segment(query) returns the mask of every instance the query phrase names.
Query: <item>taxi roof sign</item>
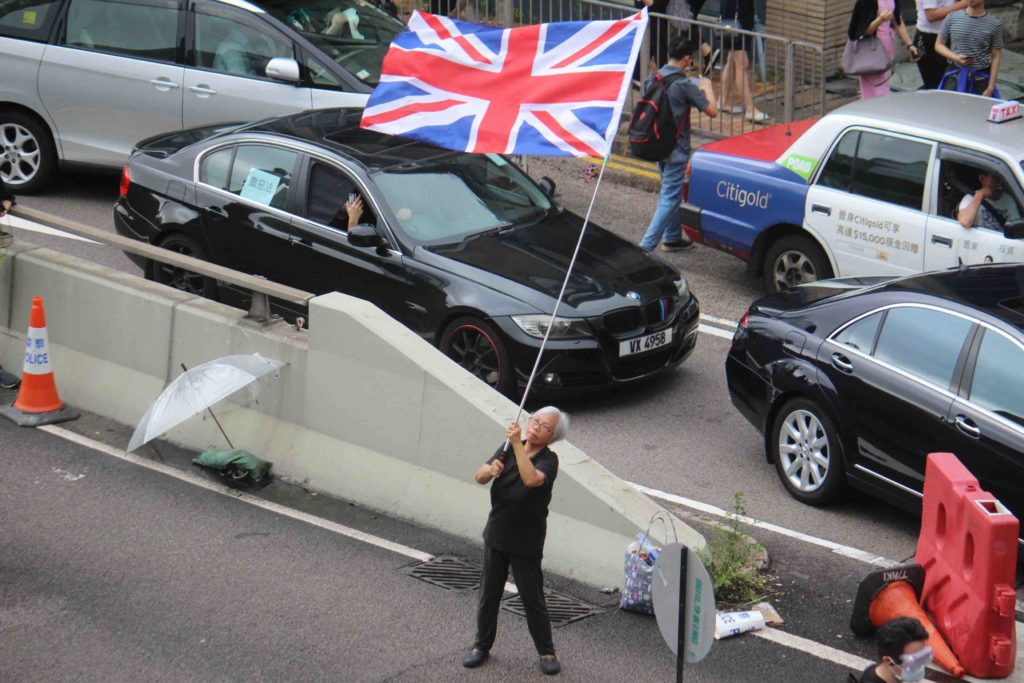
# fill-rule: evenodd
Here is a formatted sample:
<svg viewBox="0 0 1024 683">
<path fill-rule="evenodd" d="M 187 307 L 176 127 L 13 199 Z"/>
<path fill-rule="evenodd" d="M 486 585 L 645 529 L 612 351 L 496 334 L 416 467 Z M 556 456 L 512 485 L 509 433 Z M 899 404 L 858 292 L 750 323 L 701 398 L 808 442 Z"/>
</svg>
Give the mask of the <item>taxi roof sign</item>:
<svg viewBox="0 0 1024 683">
<path fill-rule="evenodd" d="M 992 106 L 987 120 L 991 122 L 1000 123 L 1021 117 L 1020 103 L 1015 101 L 1003 101 Z"/>
</svg>

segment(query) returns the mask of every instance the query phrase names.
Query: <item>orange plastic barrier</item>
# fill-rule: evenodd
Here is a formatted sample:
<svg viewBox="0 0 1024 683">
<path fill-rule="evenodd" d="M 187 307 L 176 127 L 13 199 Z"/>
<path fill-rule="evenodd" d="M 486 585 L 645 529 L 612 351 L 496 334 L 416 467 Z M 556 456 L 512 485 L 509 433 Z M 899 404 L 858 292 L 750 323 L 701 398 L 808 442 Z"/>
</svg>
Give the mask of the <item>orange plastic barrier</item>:
<svg viewBox="0 0 1024 683">
<path fill-rule="evenodd" d="M 931 453 L 927 459 L 924 491 L 922 525 L 914 560 L 925 568 L 926 576 L 921 602 L 932 616 L 938 628 L 970 675 L 985 678 L 1005 678 L 1013 671 L 1016 654 L 1014 613 L 1016 596 L 1014 588 L 1019 522 L 998 500 L 980 488 L 976 479 L 952 453 Z"/>
</svg>

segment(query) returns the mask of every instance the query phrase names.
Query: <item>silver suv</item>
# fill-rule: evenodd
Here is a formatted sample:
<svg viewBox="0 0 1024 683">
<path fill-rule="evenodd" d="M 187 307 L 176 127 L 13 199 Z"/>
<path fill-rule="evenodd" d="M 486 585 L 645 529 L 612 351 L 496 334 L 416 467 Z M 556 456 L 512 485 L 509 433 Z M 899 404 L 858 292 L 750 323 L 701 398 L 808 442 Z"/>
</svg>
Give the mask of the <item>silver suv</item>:
<svg viewBox="0 0 1024 683">
<path fill-rule="evenodd" d="M 364 0 L 267 0 L 256 5 L 245 0 L 0 0 L 0 176 L 15 192 L 28 193 L 41 189 L 59 166 L 121 167 L 136 142 L 160 133 L 230 121 L 239 122 L 324 107 L 363 106 L 380 76 L 381 61 L 393 38 L 405 28 L 399 20 Z"/>
</svg>

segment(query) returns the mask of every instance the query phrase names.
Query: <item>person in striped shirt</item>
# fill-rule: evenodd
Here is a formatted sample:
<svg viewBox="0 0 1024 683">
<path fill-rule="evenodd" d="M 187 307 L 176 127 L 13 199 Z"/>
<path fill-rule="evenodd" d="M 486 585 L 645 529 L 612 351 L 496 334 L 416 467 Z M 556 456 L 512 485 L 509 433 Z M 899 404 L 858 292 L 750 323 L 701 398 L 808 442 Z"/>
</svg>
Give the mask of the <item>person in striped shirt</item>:
<svg viewBox="0 0 1024 683">
<path fill-rule="evenodd" d="M 949 14 L 943 21 L 935 47 L 936 51 L 948 60 L 955 68 L 946 74 L 941 85 L 942 89 L 966 91 L 990 97 L 996 93 L 996 81 L 1001 59 L 1001 50 L 1005 41 L 1003 23 L 987 11 L 984 0 L 968 0 L 967 7 Z"/>
</svg>

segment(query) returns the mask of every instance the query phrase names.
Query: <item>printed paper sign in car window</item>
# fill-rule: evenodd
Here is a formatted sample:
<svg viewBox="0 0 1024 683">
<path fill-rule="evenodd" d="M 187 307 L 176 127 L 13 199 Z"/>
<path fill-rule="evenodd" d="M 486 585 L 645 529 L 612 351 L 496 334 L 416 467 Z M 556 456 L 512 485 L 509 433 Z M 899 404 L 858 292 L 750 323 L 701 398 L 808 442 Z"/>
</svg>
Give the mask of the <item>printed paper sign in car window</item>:
<svg viewBox="0 0 1024 683">
<path fill-rule="evenodd" d="M 270 205 L 280 184 L 281 178 L 274 174 L 253 167 L 249 172 L 239 196 L 264 205 Z"/>
</svg>

